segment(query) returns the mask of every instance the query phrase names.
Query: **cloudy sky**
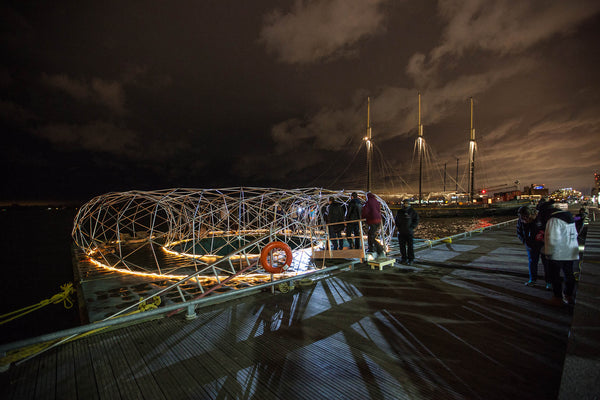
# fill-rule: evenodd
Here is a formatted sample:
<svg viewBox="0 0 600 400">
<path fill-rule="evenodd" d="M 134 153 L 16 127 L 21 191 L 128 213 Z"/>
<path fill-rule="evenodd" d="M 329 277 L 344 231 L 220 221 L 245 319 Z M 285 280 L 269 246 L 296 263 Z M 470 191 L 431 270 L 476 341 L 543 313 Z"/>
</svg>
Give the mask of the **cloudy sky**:
<svg viewBox="0 0 600 400">
<path fill-rule="evenodd" d="M 146 1 L 14 1 L 1 3 L 0 117 L 3 180 L 0 201 L 85 200 L 109 191 L 187 187 L 269 186 L 287 188 L 318 186 L 333 189 L 366 189 L 366 156 L 363 138 L 367 127 L 367 98 L 370 98 L 374 151 L 373 170 L 375 191 L 417 191 L 418 163 L 414 147 L 418 121 L 418 92 L 422 95 L 421 120 L 427 145 L 424 189 L 442 191 L 445 163 L 447 188 L 467 188 L 466 167 L 470 125 L 469 98 L 473 98 L 477 146 L 475 187 L 487 188 L 543 184 L 552 189 L 571 186 L 589 193 L 595 171 L 600 171 L 600 45 L 600 1 L 505 1 L 469 0 L 443 1 L 356 0 Z"/>
</svg>

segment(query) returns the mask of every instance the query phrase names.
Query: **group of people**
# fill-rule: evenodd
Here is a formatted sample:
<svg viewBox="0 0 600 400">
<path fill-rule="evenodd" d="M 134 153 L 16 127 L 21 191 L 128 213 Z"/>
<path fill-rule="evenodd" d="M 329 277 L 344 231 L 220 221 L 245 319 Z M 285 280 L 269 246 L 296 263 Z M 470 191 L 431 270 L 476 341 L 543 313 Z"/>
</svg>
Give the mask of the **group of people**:
<svg viewBox="0 0 600 400">
<path fill-rule="evenodd" d="M 328 228 L 332 251 L 343 249 L 342 233 L 345 229 L 350 249 L 361 249 L 361 234 L 359 220 L 364 218 L 368 227 L 367 241 L 369 253 L 374 253 L 374 258 L 385 258 L 385 251 L 382 245 L 376 239 L 381 228 L 381 204 L 373 193 L 368 192 L 366 202 L 362 205 L 357 193 L 353 192 L 345 212 L 341 204 L 333 197 L 329 197 L 329 203 L 323 212 Z M 419 222 L 419 216 L 411 206 L 409 200 L 404 200 L 395 218 L 395 222 L 398 232 L 398 237 L 402 258 L 401 263 L 409 265 L 414 262 L 414 249 L 413 245 L 414 231 Z"/>
<path fill-rule="evenodd" d="M 381 205 L 375 196 L 371 192 L 367 193 L 367 201 L 363 205 L 358 196 L 357 192 L 353 192 L 346 208 L 346 213 L 341 204 L 333 197 L 329 197 L 328 205 L 323 210 L 325 221 L 328 225 L 329 238 L 331 242 L 331 250 L 340 250 L 344 248 L 342 234 L 345 229 L 347 234 L 349 249 L 357 249 L 361 248 L 361 235 L 359 221 L 361 219 L 365 219 L 368 226 L 368 251 L 376 253 L 376 257 L 384 257 L 385 253 L 384 249 L 376 239 L 381 226 Z"/>
<path fill-rule="evenodd" d="M 586 210 L 582 209 L 575 218 L 569 211 L 554 208 L 554 200 L 542 200 L 535 206 L 523 206 L 518 209 L 517 237 L 525 244 L 528 256 L 529 279 L 525 284 L 529 286 L 536 286 L 538 277 L 538 266 L 541 259 L 544 271 L 545 289 L 553 291 L 553 295 L 549 302 L 556 305 L 565 303 L 574 304 L 575 279 L 574 264 L 579 260 L 579 247 L 578 238 Z M 376 239 L 381 228 L 381 205 L 374 194 L 368 192 L 366 201 L 363 205 L 354 191 L 345 211 L 341 204 L 333 197 L 329 197 L 329 203 L 324 212 L 325 220 L 328 226 L 332 250 L 344 249 L 342 234 L 345 228 L 349 249 L 359 249 L 361 245 L 360 219 L 365 219 L 368 227 L 368 253 L 374 253 L 375 258 L 385 257 L 383 246 Z M 404 200 L 395 217 L 395 221 L 403 264 L 410 265 L 414 262 L 414 231 L 419 222 L 419 216 L 411 206 L 409 200 Z M 564 276 L 564 292 L 561 276 L 561 270 Z"/>
<path fill-rule="evenodd" d="M 575 277 L 574 272 L 574 265 L 579 258 L 578 230 L 576 224 L 576 220 L 569 211 L 554 208 L 554 201 L 542 199 L 535 208 L 531 206 L 524 206 L 518 209 L 519 220 L 517 224 L 517 236 L 525 245 L 528 254 L 529 264 L 529 279 L 525 284 L 529 286 L 535 286 L 537 282 L 539 260 L 541 259 L 544 271 L 545 289 L 553 291 L 553 295 L 549 302 L 555 305 L 560 305 L 565 303 L 574 304 Z M 564 277 L 564 292 L 560 274 L 562 270 Z"/>
</svg>

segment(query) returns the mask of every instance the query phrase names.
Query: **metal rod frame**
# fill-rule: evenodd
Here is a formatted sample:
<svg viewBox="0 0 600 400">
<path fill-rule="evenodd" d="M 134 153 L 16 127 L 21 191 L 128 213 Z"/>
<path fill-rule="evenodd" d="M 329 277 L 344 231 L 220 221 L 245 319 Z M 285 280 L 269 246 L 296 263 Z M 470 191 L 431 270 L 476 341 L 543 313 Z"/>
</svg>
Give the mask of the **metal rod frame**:
<svg viewBox="0 0 600 400">
<path fill-rule="evenodd" d="M 125 272 L 181 278 L 193 276 L 202 290 L 243 269 L 260 254 L 261 249 L 270 241 L 282 241 L 292 248 L 294 257 L 288 273 L 298 273 L 309 261 L 304 249 L 310 249 L 314 242 L 326 240 L 326 230 L 317 228 L 325 223 L 320 212 L 331 196 L 344 205 L 351 200 L 351 192 L 356 191 L 363 200 L 367 194 L 361 190 L 334 191 L 321 188 L 283 189 L 243 187 L 217 189 L 169 189 L 154 191 L 133 191 L 103 194 L 83 205 L 75 218 L 72 233 L 76 245 L 98 264 Z M 395 226 L 392 212 L 384 201 L 376 195 L 381 205 L 382 213 L 382 244 L 389 247 Z M 262 266 L 258 265 L 245 274 L 266 274 Z M 262 239 L 252 245 L 245 246 L 258 238 Z"/>
</svg>

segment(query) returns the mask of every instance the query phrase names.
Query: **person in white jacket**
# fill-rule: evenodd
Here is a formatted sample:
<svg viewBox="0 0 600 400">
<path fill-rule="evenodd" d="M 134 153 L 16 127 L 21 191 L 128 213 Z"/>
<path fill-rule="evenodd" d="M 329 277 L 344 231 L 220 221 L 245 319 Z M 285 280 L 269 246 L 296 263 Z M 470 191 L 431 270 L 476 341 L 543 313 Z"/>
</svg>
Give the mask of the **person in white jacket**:
<svg viewBox="0 0 600 400">
<path fill-rule="evenodd" d="M 552 213 L 547 221 L 544 238 L 544 247 L 543 251 L 549 261 L 549 271 L 552 282 L 553 296 L 549 303 L 558 305 L 563 304 L 563 293 L 564 295 L 564 301 L 574 305 L 574 298 L 575 280 L 573 272 L 573 264 L 579 257 L 579 248 L 577 238 L 577 232 L 574 219 L 571 213 L 567 211 L 557 210 Z M 563 271 L 565 284 L 564 294 L 562 291 L 562 286 L 560 275 L 561 270 Z"/>
</svg>

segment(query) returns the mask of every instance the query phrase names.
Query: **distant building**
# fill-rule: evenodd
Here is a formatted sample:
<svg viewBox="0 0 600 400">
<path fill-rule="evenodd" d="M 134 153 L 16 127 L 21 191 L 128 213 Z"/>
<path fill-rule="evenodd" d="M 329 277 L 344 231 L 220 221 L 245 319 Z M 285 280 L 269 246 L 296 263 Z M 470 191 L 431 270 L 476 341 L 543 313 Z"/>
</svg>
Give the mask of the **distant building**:
<svg viewBox="0 0 600 400">
<path fill-rule="evenodd" d="M 596 173 L 594 173 L 594 179 L 595 185 L 592 189 L 591 193 L 592 201 L 596 204 L 598 204 L 598 199 L 600 195 L 600 174 Z"/>
<path fill-rule="evenodd" d="M 509 201 L 522 198 L 522 192 L 518 190 L 512 190 L 514 191 L 510 191 L 495 193 L 493 194 L 494 201 Z"/>
<path fill-rule="evenodd" d="M 539 200 L 541 198 L 549 195 L 549 190 L 542 184 L 532 184 L 528 187 L 524 187 L 522 193 L 522 198 L 527 199 Z"/>
<path fill-rule="evenodd" d="M 582 193 L 572 188 L 562 188 L 555 191 L 549 196 L 556 201 L 563 202 L 576 202 L 582 199 Z"/>
</svg>

